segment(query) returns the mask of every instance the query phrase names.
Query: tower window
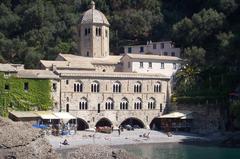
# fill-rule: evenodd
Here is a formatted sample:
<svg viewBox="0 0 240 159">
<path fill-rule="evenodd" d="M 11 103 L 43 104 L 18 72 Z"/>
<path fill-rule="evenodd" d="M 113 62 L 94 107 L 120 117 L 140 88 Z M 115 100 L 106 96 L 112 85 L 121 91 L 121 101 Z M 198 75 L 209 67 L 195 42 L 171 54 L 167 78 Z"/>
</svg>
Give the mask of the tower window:
<svg viewBox="0 0 240 159">
<path fill-rule="evenodd" d="M 91 31 L 89 27 L 88 29 L 88 33 L 89 35 Z"/>
<path fill-rule="evenodd" d="M 164 52 L 164 56 L 168 56 L 168 53 L 166 52 Z"/>
<path fill-rule="evenodd" d="M 96 36 L 98 36 L 98 28 L 96 28 Z"/>
<path fill-rule="evenodd" d="M 99 36 L 101 36 L 101 28 L 99 28 Z"/>
<path fill-rule="evenodd" d="M 171 56 L 175 56 L 175 52 L 173 52 L 172 51 Z"/>
<path fill-rule="evenodd" d="M 140 47 L 140 52 L 144 52 L 144 47 L 142 47 L 144 46 Z"/>
<path fill-rule="evenodd" d="M 85 36 L 87 36 L 88 32 L 87 28 L 85 28 Z"/>
<path fill-rule="evenodd" d="M 101 28 L 96 28 L 96 36 L 101 36 Z"/>
<path fill-rule="evenodd" d="M 105 30 L 105 36 L 108 37 L 108 32 L 109 31 Z"/>
<path fill-rule="evenodd" d="M 89 52 L 87 52 L 87 56 L 89 56 Z"/>
</svg>

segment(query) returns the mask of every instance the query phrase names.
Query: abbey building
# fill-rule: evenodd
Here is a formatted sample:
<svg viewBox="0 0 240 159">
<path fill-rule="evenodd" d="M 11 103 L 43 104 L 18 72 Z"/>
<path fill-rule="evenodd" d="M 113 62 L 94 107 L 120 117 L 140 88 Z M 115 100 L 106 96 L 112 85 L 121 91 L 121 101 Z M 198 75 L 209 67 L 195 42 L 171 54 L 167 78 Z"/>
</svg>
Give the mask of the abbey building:
<svg viewBox="0 0 240 159">
<path fill-rule="evenodd" d="M 149 128 L 153 119 L 162 115 L 168 108 L 168 101 L 171 95 L 171 81 L 172 77 L 179 67 L 181 62 L 180 55 L 180 49 L 175 47 L 171 41 L 157 42 L 149 42 L 145 45 L 125 46 L 124 51 L 121 55 L 111 55 L 109 48 L 109 29 L 110 25 L 104 14 L 95 8 L 95 3 L 91 1 L 91 7 L 83 14 L 77 27 L 78 28 L 79 54 L 64 54 L 60 53 L 54 61 L 45 60 L 41 60 L 41 71 L 50 72 L 59 78 L 52 80 L 53 89 L 54 111 L 66 111 L 78 118 L 78 129 L 92 128 L 98 125 L 112 125 L 116 127 L 129 120 L 134 123 L 140 123 L 141 127 Z"/>
</svg>

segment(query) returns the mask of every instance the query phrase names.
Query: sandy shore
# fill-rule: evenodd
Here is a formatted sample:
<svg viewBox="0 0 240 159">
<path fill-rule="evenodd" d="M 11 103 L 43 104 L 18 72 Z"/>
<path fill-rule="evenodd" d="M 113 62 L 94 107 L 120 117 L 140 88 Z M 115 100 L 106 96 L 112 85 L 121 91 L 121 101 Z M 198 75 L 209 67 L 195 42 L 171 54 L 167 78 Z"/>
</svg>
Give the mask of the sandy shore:
<svg viewBox="0 0 240 159">
<path fill-rule="evenodd" d="M 168 137 L 165 133 L 157 131 L 150 130 L 144 129 L 136 129 L 133 131 L 128 131 L 126 130 L 119 135 L 117 131 L 112 132 L 114 133 L 108 134 L 98 133 L 83 131 L 79 131 L 76 135 L 68 136 L 63 136 L 59 137 L 53 136 L 46 136 L 46 137 L 49 141 L 49 142 L 53 147 L 55 149 L 70 149 L 75 148 L 79 146 L 92 144 L 113 146 L 118 145 L 136 144 L 155 143 L 176 143 L 180 142 L 189 141 L 200 140 L 209 141 L 209 139 L 207 138 L 201 137 L 194 134 L 186 133 L 175 133 L 171 136 L 173 137 Z M 60 142 L 62 142 L 66 139 L 67 139 L 69 143 L 70 144 L 65 146 L 63 145 L 60 146 Z M 139 137 L 145 133 L 149 133 L 150 132 L 149 138 L 147 138 Z M 91 136 L 95 135 L 94 136 L 96 137 L 89 137 Z"/>
</svg>

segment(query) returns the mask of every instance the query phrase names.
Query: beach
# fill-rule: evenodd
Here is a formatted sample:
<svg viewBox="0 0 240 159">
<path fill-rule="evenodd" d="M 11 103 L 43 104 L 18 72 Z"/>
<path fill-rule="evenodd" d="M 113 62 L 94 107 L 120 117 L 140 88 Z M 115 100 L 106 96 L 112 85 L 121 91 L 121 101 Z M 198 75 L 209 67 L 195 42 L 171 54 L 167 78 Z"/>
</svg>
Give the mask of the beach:
<svg viewBox="0 0 240 159">
<path fill-rule="evenodd" d="M 83 131 L 79 131 L 75 134 L 77 135 L 67 136 L 46 136 L 46 137 L 55 150 L 68 149 L 76 148 L 80 146 L 86 145 L 90 145 L 94 144 L 99 145 L 114 146 L 123 145 L 140 144 L 161 143 L 178 143 L 188 141 L 197 141 L 195 140 L 209 141 L 209 139 L 195 134 L 187 133 L 175 133 L 170 137 L 168 137 L 165 133 L 158 131 L 151 130 L 145 129 L 135 129 L 134 131 L 130 131 L 124 130 L 119 136 L 118 131 L 114 131 L 110 134 L 99 133 L 93 132 Z M 66 138 L 69 144 L 70 145 L 65 145 L 59 144 L 64 141 Z M 149 134 L 149 136 L 147 137 L 143 137 L 143 134 Z"/>
</svg>

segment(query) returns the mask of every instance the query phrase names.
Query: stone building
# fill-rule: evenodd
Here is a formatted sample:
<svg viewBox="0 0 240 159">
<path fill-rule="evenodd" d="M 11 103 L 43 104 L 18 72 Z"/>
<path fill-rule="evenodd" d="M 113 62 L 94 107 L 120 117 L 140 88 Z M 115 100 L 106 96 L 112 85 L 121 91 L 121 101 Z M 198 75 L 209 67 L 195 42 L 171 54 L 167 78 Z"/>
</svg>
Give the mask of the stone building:
<svg viewBox="0 0 240 159">
<path fill-rule="evenodd" d="M 98 126 L 104 126 L 104 125 L 117 127 L 124 124 L 137 125 L 140 127 L 149 128 L 153 119 L 159 117 L 168 110 L 169 97 L 171 96 L 171 81 L 172 77 L 179 67 L 181 63 L 180 54 L 180 49 L 173 46 L 172 42 L 150 42 L 146 45 L 136 46 L 125 46 L 125 53 L 118 55 L 110 55 L 109 46 L 109 29 L 110 25 L 103 13 L 95 9 L 95 3 L 91 1 L 91 8 L 83 14 L 77 27 L 79 44 L 79 52 L 75 54 L 64 54 L 60 53 L 55 60 L 51 61 L 47 60 L 41 60 L 41 70 L 24 70 L 24 68 L 16 65 L 13 67 L 3 69 L 10 72 L 15 73 L 20 77 L 29 78 L 46 78 L 51 80 L 52 84 L 52 95 L 54 103 L 54 111 L 59 111 L 68 112 L 77 118 L 78 129 L 81 130 Z"/>
<path fill-rule="evenodd" d="M 55 110 L 69 112 L 78 118 L 78 129 L 83 129 L 96 126 L 107 125 L 117 127 L 122 124 L 130 124 L 148 128 L 153 119 L 162 115 L 167 109 L 168 100 L 171 93 L 171 77 L 179 67 L 181 62 L 180 55 L 180 49 L 173 46 L 172 42 L 152 42 L 141 46 L 139 51 L 133 46 L 126 46 L 129 50 L 121 55 L 110 55 L 109 50 L 109 22 L 102 12 L 95 9 L 95 3 L 91 2 L 90 9 L 85 12 L 80 19 L 78 26 L 79 51 L 77 55 L 60 53 L 54 61 L 41 60 L 41 68 L 52 71 L 60 77 L 59 92 L 59 100 L 55 101 Z M 172 53 L 168 54 L 164 53 L 164 50 Z M 133 47 L 129 53 L 130 48 Z"/>
</svg>

